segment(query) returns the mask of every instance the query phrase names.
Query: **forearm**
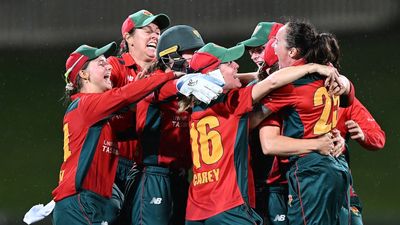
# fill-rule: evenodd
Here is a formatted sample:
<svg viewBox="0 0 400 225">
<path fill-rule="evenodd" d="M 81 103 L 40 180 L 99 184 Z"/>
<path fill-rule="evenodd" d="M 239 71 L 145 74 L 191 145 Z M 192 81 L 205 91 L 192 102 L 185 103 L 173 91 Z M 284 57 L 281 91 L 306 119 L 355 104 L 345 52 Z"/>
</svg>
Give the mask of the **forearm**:
<svg viewBox="0 0 400 225">
<path fill-rule="evenodd" d="M 270 79 L 274 89 L 278 88 L 294 81 L 308 74 L 312 73 L 316 73 L 318 68 L 318 64 L 311 63 L 303 65 L 299 66 L 297 66 L 287 67 L 279 70 L 273 73 L 266 78 L 266 79 Z"/>
<path fill-rule="evenodd" d="M 317 146 L 314 139 L 296 139 L 284 136 L 277 136 L 275 138 L 260 142 L 262 143 L 262 147 L 263 153 L 267 155 L 288 156 L 303 154 L 312 152 L 313 151 L 317 150 Z"/>
<path fill-rule="evenodd" d="M 262 127 L 259 132 L 262 149 L 264 154 L 269 155 L 288 156 L 308 153 L 318 149 L 319 147 L 317 139 L 296 139 L 284 136 L 280 134 L 280 127 L 276 126 L 267 125 Z"/>
<path fill-rule="evenodd" d="M 236 77 L 240 79 L 243 82 L 248 83 L 259 78 L 257 77 L 258 73 L 256 72 L 250 72 L 248 73 L 240 73 L 236 74 Z"/>
<path fill-rule="evenodd" d="M 365 133 L 365 135 L 364 140 L 357 140 L 358 143 L 364 148 L 371 151 L 375 151 L 383 149 L 385 145 L 385 141 L 386 139 L 385 134 L 381 129 L 381 131 L 371 134 Z"/>
<path fill-rule="evenodd" d="M 253 102 L 257 102 L 273 90 L 283 86 L 292 82 L 302 77 L 307 74 L 317 72 L 317 64 L 311 64 L 313 63 L 299 66 L 287 67 L 279 70 L 275 72 L 270 75 L 265 79 L 257 83 L 254 87 L 252 92 Z"/>
<path fill-rule="evenodd" d="M 340 96 L 340 107 L 349 107 L 353 103 L 355 96 L 355 92 L 353 84 L 344 76 L 342 74 L 339 78 L 344 87 L 345 90 L 343 94 L 341 95 Z"/>
<path fill-rule="evenodd" d="M 250 130 L 254 129 L 255 128 L 266 118 L 273 113 L 272 112 L 272 111 L 262 105 L 256 105 L 253 110 L 250 114 Z"/>
<path fill-rule="evenodd" d="M 164 74 L 159 74 L 142 79 L 129 84 L 125 86 L 120 89 L 120 94 L 125 97 L 127 102 L 130 103 L 134 103 L 145 97 L 147 95 L 166 82 L 176 77 L 174 75 L 173 73 L 166 73 Z"/>
</svg>

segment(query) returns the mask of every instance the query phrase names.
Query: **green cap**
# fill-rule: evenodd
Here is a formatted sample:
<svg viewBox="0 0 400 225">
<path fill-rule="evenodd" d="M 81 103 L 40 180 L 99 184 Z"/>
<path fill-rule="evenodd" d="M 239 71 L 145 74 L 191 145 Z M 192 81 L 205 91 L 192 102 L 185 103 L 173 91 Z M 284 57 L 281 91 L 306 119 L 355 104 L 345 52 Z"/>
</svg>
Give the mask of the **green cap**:
<svg viewBox="0 0 400 225">
<path fill-rule="evenodd" d="M 193 56 L 190 63 L 190 67 L 195 71 L 199 71 L 205 73 L 213 70 L 217 68 L 220 64 L 236 60 L 240 58 L 243 54 L 245 49 L 244 50 L 244 45 L 240 44 L 230 48 L 225 48 L 221 46 L 217 45 L 213 43 L 208 43 L 197 51 Z"/>
<path fill-rule="evenodd" d="M 150 24 L 150 23 L 154 23 L 158 26 L 160 30 L 162 30 L 166 28 L 170 25 L 170 20 L 168 16 L 164 14 L 160 14 L 154 15 L 150 12 L 146 10 L 141 10 L 135 13 L 134 13 L 127 17 L 123 24 L 121 29 L 122 35 L 123 36 L 127 31 L 128 33 L 134 28 L 139 28 L 144 27 Z"/>
<path fill-rule="evenodd" d="M 240 43 L 247 47 L 257 47 L 266 44 L 268 40 L 269 40 L 271 36 L 275 36 L 280 27 L 284 25 L 283 24 L 272 22 L 260 22 L 256 27 L 253 32 L 253 33 L 250 38 Z"/>
<path fill-rule="evenodd" d="M 198 53 L 208 53 L 214 56 L 220 60 L 221 60 L 221 63 L 225 63 L 231 61 L 237 60 L 238 59 L 243 55 L 244 51 L 244 46 L 242 45 L 237 45 L 233 47 L 229 48 L 226 48 L 213 43 L 209 43 L 204 46 L 198 50 Z"/>
<path fill-rule="evenodd" d="M 79 47 L 72 53 L 70 55 L 66 62 L 66 68 L 65 79 L 68 84 L 68 80 L 74 84 L 75 84 L 76 77 L 78 73 L 86 62 L 97 58 L 102 55 L 106 57 L 111 56 L 115 51 L 117 46 L 115 42 L 112 42 L 100 48 L 97 48 L 86 45 L 82 45 Z"/>
</svg>

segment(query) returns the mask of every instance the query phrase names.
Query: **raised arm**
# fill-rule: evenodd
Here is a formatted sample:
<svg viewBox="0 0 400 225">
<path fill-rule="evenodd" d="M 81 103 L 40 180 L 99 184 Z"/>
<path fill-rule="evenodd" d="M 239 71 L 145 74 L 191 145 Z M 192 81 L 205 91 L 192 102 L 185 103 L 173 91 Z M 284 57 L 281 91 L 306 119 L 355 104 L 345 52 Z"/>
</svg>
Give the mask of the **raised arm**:
<svg viewBox="0 0 400 225">
<path fill-rule="evenodd" d="M 283 86 L 292 82 L 308 74 L 313 73 L 318 73 L 322 75 L 326 76 L 334 81 L 337 80 L 339 75 L 336 69 L 333 67 L 311 63 L 304 65 L 291 67 L 287 67 L 279 70 L 273 73 L 263 80 L 254 85 L 252 93 L 253 102 L 255 103 L 261 100 L 262 98 L 273 90 Z"/>
</svg>

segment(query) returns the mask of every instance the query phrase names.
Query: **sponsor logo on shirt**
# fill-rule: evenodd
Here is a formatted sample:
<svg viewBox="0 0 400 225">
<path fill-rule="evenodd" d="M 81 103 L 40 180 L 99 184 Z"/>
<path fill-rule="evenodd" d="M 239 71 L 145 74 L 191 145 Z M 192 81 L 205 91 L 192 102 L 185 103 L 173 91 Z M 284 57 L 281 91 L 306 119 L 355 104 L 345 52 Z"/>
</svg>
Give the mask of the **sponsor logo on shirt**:
<svg viewBox="0 0 400 225">
<path fill-rule="evenodd" d="M 109 153 L 110 154 L 119 155 L 118 146 L 116 142 L 115 142 L 104 140 L 103 145 L 103 152 Z"/>
<path fill-rule="evenodd" d="M 281 215 L 277 214 L 274 219 L 273 221 L 276 221 L 281 222 L 285 221 L 286 216 L 283 214 Z"/>
<path fill-rule="evenodd" d="M 157 196 L 157 198 L 155 197 L 154 196 L 150 202 L 150 204 L 153 204 L 158 205 L 162 203 L 162 198 L 158 198 Z"/>
<path fill-rule="evenodd" d="M 173 116 L 172 121 L 172 126 L 175 127 L 181 127 L 185 128 L 188 127 L 188 117 L 186 116 Z"/>
<path fill-rule="evenodd" d="M 360 216 L 360 213 L 357 207 L 353 206 L 350 208 L 352 214 L 358 216 Z"/>
<path fill-rule="evenodd" d="M 219 177 L 220 169 L 218 168 L 214 169 L 211 169 L 213 170 L 197 173 L 196 172 L 193 176 L 193 185 L 195 186 L 200 184 L 204 184 L 212 182 L 215 182 L 219 180 Z"/>
</svg>

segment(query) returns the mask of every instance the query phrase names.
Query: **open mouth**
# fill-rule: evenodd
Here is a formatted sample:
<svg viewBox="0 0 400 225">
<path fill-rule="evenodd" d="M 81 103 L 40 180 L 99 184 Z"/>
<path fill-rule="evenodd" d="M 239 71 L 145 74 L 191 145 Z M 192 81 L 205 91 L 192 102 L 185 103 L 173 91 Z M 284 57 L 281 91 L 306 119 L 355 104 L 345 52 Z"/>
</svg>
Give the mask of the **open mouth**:
<svg viewBox="0 0 400 225">
<path fill-rule="evenodd" d="M 152 48 L 156 49 L 157 45 L 157 43 L 155 42 L 149 42 L 146 46 L 150 48 Z"/>
</svg>

